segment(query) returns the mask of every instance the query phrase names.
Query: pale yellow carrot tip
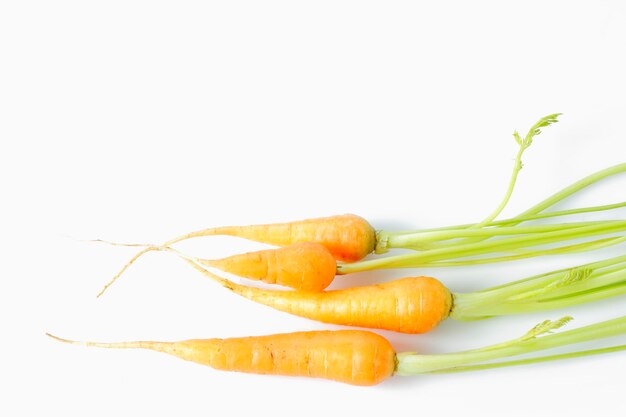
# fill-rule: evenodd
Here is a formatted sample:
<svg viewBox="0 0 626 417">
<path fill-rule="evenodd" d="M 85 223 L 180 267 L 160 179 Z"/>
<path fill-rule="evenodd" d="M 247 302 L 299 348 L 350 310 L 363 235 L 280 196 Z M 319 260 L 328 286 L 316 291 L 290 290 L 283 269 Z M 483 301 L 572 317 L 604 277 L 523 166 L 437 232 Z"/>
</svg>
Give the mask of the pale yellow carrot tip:
<svg viewBox="0 0 626 417">
<path fill-rule="evenodd" d="M 158 346 L 163 346 L 169 344 L 166 342 L 144 342 L 140 341 L 122 342 L 114 342 L 110 343 L 106 342 L 78 341 L 66 339 L 48 333 L 44 333 L 49 337 L 60 342 L 75 345 L 89 347 L 93 347 L 113 349 L 124 349 L 141 348 L 158 350 Z"/>
<path fill-rule="evenodd" d="M 113 246 L 132 247 L 148 247 L 159 246 L 154 244 L 138 243 L 129 243 L 115 242 L 103 239 L 79 239 L 80 242 L 99 243 L 101 243 Z"/>
<path fill-rule="evenodd" d="M 200 266 L 203 260 L 184 254 L 169 246 L 150 245 L 138 253 L 109 281 L 98 294 L 95 298 L 99 298 L 121 275 L 142 255 L 150 251 L 164 251 L 173 253 L 196 267 L 196 269 L 205 269 Z M 207 271 L 205 272 L 214 279 L 217 280 L 223 284 L 224 279 L 216 276 Z"/>
<path fill-rule="evenodd" d="M 107 283 L 105 285 L 102 289 L 97 295 L 96 298 L 98 298 L 118 279 L 137 259 L 144 254 L 151 251 L 156 250 L 163 250 L 163 248 L 155 245 L 151 245 L 146 247 L 138 253 L 126 263 L 120 271 Z"/>
<path fill-rule="evenodd" d="M 83 342 L 75 341 L 67 339 L 62 338 L 46 332 L 45 335 L 51 338 L 61 342 L 70 344 L 79 345 L 85 345 L 85 343 Z"/>
<path fill-rule="evenodd" d="M 134 256 L 128 263 L 124 265 L 122 269 L 107 283 L 97 295 L 96 298 L 99 298 L 126 270 L 142 255 L 153 250 L 163 250 L 160 246 L 154 244 L 138 243 L 129 243 L 115 242 L 103 239 L 76 239 L 80 242 L 95 243 L 101 243 L 113 246 L 130 247 L 143 247 L 144 249 Z"/>
</svg>

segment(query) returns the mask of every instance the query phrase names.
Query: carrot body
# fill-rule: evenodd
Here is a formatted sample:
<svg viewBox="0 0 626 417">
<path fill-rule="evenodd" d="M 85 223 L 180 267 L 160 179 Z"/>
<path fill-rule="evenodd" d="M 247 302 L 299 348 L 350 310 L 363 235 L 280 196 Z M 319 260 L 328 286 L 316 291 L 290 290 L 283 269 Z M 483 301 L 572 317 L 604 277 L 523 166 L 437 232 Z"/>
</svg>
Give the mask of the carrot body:
<svg viewBox="0 0 626 417">
<path fill-rule="evenodd" d="M 333 280 L 336 274 L 336 261 L 328 249 L 320 244 L 307 242 L 294 244 L 277 249 L 272 249 L 240 254 L 217 260 L 199 260 L 199 262 L 207 266 L 217 268 L 223 271 L 247 278 L 259 280 L 271 284 L 277 284 L 291 287 L 296 289 L 308 291 L 320 291 L 327 287 Z"/>
<path fill-rule="evenodd" d="M 302 376 L 328 379 L 355 385 L 375 385 L 394 374 L 396 366 L 396 357 L 394 349 L 386 339 L 372 332 L 355 330 L 342 331 L 316 331 L 225 339 L 198 339 L 175 342 L 154 342 L 148 341 L 115 343 L 75 342 L 49 335 L 62 342 L 107 348 L 142 348 L 167 353 L 183 359 L 212 367 L 219 370 L 290 376 Z"/>
<path fill-rule="evenodd" d="M 366 220 L 356 215 L 347 214 L 335 216 L 283 223 L 242 226 L 229 226 L 206 229 L 190 233 L 164 243 L 168 245 L 193 237 L 216 235 L 229 235 L 278 246 L 285 246 L 302 242 L 313 242 L 321 244 L 328 248 L 337 260 L 345 262 L 353 262 L 361 259 L 374 250 L 376 242 L 376 232 Z"/>
<path fill-rule="evenodd" d="M 438 280 L 428 277 L 415 277 L 405 278 L 381 284 L 320 292 L 288 291 L 269 290 L 237 284 L 212 274 L 197 265 L 196 268 L 237 294 L 251 300 L 291 314 L 326 323 L 388 330 L 414 334 L 428 332 L 449 315 L 452 305 L 452 297 L 450 291 Z"/>
</svg>

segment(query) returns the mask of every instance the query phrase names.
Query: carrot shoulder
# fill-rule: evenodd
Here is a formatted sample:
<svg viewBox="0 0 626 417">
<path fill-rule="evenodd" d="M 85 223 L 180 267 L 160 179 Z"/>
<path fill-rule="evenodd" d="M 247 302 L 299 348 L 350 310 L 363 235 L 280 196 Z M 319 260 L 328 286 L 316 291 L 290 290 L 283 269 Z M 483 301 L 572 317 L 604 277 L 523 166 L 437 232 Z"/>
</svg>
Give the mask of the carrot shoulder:
<svg viewBox="0 0 626 417">
<path fill-rule="evenodd" d="M 220 370 L 250 373 L 321 378 L 362 386 L 378 384 L 394 374 L 396 366 L 396 357 L 394 349 L 386 339 L 372 332 L 355 330 L 315 331 L 224 339 L 197 339 L 174 342 L 156 342 L 148 341 L 113 343 L 85 342 L 76 342 L 50 335 L 55 339 L 67 343 L 106 348 L 140 348 L 158 351 Z"/>
</svg>

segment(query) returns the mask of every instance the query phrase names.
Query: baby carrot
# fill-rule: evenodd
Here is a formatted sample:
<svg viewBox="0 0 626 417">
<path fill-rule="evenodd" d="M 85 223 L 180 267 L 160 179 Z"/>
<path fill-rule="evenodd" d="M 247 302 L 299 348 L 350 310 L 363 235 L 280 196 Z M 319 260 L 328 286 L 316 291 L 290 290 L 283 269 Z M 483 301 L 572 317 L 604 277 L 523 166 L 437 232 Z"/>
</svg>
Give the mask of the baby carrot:
<svg viewBox="0 0 626 417">
<path fill-rule="evenodd" d="M 321 244 L 304 242 L 306 243 L 298 243 L 280 248 L 240 254 L 221 259 L 214 260 L 198 259 L 201 264 L 243 277 L 262 281 L 269 284 L 276 284 L 306 291 L 320 291 L 326 288 L 334 279 L 336 272 L 336 265 L 335 260 L 327 248 Z"/>
<path fill-rule="evenodd" d="M 231 274 L 250 279 L 257 280 L 270 284 L 275 284 L 285 286 L 304 291 L 320 291 L 328 287 L 333 280 L 337 272 L 337 267 L 334 257 L 326 247 L 318 243 L 302 242 L 275 249 L 269 249 L 235 255 L 219 259 L 211 259 L 193 258 L 199 263 L 205 266 L 218 269 Z M 133 246 L 145 246 L 151 250 L 167 251 L 173 248 L 150 245 L 133 244 Z M 129 265 L 128 263 L 115 278 L 105 286 L 100 295 L 114 282 Z M 127 245 L 116 243 L 99 240 L 114 245 Z"/>
<path fill-rule="evenodd" d="M 232 226 L 211 228 L 192 232 L 170 240 L 162 245 L 122 244 L 97 240 L 119 246 L 148 246 L 133 257 L 104 287 L 98 295 L 102 295 L 139 257 L 148 252 L 156 250 L 190 238 L 203 236 L 224 235 L 234 236 L 278 246 L 287 246 L 299 243 L 316 243 L 324 246 L 336 260 L 347 262 L 353 262 L 361 259 L 373 251 L 376 244 L 376 232 L 366 220 L 356 215 L 348 214 L 284 223 L 243 226 Z M 222 265 L 229 263 L 231 267 L 238 268 L 233 258 L 229 262 L 223 261 Z M 311 283 L 312 289 L 320 285 Z M 268 251 L 267 256 L 273 256 Z M 337 269 L 334 265 L 333 271 Z"/>
<path fill-rule="evenodd" d="M 353 214 L 335 216 L 303 220 L 286 223 L 240 226 L 219 227 L 201 230 L 187 234 L 172 240 L 165 245 L 169 245 L 192 237 L 216 235 L 226 235 L 239 237 L 276 246 L 284 246 L 302 242 L 313 242 L 321 244 L 328 248 L 331 253 L 337 260 L 345 262 L 353 262 L 361 259 L 374 250 L 376 239 L 376 232 L 366 220 Z"/>
<path fill-rule="evenodd" d="M 368 222 L 361 217 L 351 214 L 333 216 L 281 223 L 240 226 L 228 226 L 209 228 L 188 233 L 168 241 L 160 246 L 168 246 L 181 241 L 196 237 L 223 235 L 233 236 L 276 246 L 287 246 L 295 243 L 308 242 L 318 243 L 326 246 L 337 260 L 345 262 L 353 262 L 361 259 L 373 251 L 376 243 L 376 232 Z"/>
<path fill-rule="evenodd" d="M 169 248 L 167 250 L 179 255 L 199 271 L 240 296 L 284 312 L 326 323 L 388 330 L 405 333 L 423 333 L 429 331 L 448 316 L 457 320 L 474 320 L 494 316 L 525 313 L 560 308 L 601 299 L 626 293 L 626 255 L 562 270 L 558 270 L 473 293 L 452 293 L 438 280 L 428 277 L 408 277 L 380 284 L 320 292 L 302 291 L 285 291 L 265 289 L 238 284 L 218 276 L 207 270 L 193 258 Z"/>
<path fill-rule="evenodd" d="M 268 290 L 237 284 L 227 280 L 221 280 L 222 285 L 239 295 L 258 303 L 292 314 L 321 322 L 342 325 L 381 329 L 414 334 L 428 332 L 449 315 L 452 303 L 451 295 L 448 289 L 436 279 L 428 277 L 410 277 L 379 284 L 337 290 L 317 292 L 289 291 Z"/>
<path fill-rule="evenodd" d="M 571 316 L 554 321 L 547 320 L 537 325 L 520 338 L 482 348 L 447 354 L 427 355 L 412 352 L 396 353 L 391 344 L 383 337 L 372 332 L 358 330 L 314 331 L 225 339 L 197 339 L 174 342 L 161 342 L 147 341 L 112 343 L 72 341 L 48 334 L 52 338 L 66 343 L 105 348 L 138 348 L 158 351 L 221 370 L 261 374 L 323 378 L 349 384 L 365 386 L 378 384 L 394 375 L 408 376 L 422 374 L 459 372 L 535 363 L 626 350 L 626 345 L 617 346 L 509 361 L 496 361 L 503 358 L 614 336 L 626 333 L 626 316 L 567 331 L 549 334 L 570 321 Z"/>
<path fill-rule="evenodd" d="M 220 370 L 291 376 L 302 376 L 328 379 L 355 385 L 373 385 L 381 382 L 392 375 L 395 369 L 395 352 L 390 343 L 383 337 L 367 331 L 345 330 L 341 331 L 316 331 L 225 339 L 198 339 L 175 342 L 156 342 L 148 341 L 113 343 L 75 342 L 48 335 L 60 341 L 88 346 L 111 348 L 142 348 L 166 353 Z"/>
</svg>

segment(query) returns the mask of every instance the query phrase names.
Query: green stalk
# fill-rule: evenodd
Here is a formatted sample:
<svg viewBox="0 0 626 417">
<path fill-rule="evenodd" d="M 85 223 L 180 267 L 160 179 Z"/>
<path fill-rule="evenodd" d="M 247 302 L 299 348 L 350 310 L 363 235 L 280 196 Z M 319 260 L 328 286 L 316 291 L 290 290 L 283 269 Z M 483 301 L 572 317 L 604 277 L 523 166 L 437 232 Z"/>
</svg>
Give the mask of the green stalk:
<svg viewBox="0 0 626 417">
<path fill-rule="evenodd" d="M 478 293 L 484 293 L 488 292 L 492 293 L 506 289 L 512 289 L 508 295 L 512 295 L 517 294 L 524 288 L 526 291 L 538 285 L 543 286 L 548 281 L 540 282 L 539 279 L 547 277 L 551 277 L 552 280 L 556 275 L 563 276 L 574 269 L 590 269 L 594 271 L 602 270 L 626 262 L 626 255 L 623 255 L 573 267 L 565 268 L 537 275 L 527 278 L 508 283 L 477 292 Z M 522 286 L 530 284 L 530 287 L 523 287 Z M 504 295 L 500 292 L 499 297 Z"/>
<path fill-rule="evenodd" d="M 550 301 L 540 301 L 532 303 L 528 303 L 517 306 L 513 304 L 506 304 L 499 308 L 494 308 L 495 314 L 490 314 L 489 309 L 485 309 L 486 316 L 490 317 L 496 315 L 500 316 L 543 311 L 560 309 L 575 305 L 593 302 L 612 297 L 625 294 L 626 292 L 626 284 L 622 283 L 612 286 L 608 286 L 575 295 L 568 296 L 567 298 L 557 299 Z M 622 273 L 619 277 L 623 281 L 626 277 L 626 273 Z"/>
<path fill-rule="evenodd" d="M 534 328 L 528 333 L 520 338 L 507 342 L 479 349 L 447 354 L 431 355 L 422 355 L 411 352 L 399 353 L 397 357 L 398 362 L 396 374 L 406 376 L 447 370 L 452 371 L 456 368 L 496 360 L 502 358 L 526 354 L 538 351 L 620 335 L 626 333 L 626 316 L 559 333 L 541 336 L 568 321 L 567 317 L 558 322 L 544 322 Z M 577 357 L 596 352 L 591 350 L 586 353 L 579 352 Z M 605 351 L 621 350 L 616 346 Z M 551 357 L 558 360 L 560 355 Z M 539 359 L 532 359 L 529 363 Z M 544 360 L 550 360 L 548 356 Z M 525 362 L 517 362 L 521 364 Z"/>
<path fill-rule="evenodd" d="M 626 293 L 626 254 L 613 258 L 539 275 L 500 286 L 470 293 L 457 293 L 453 294 L 454 303 L 450 313 L 451 318 L 463 321 L 481 319 L 494 316 L 526 313 L 567 307 L 578 304 L 590 302 Z"/>
<path fill-rule="evenodd" d="M 549 244 L 567 240 L 585 238 L 601 234 L 615 233 L 626 230 L 626 220 L 611 220 L 588 226 L 520 236 L 502 239 L 484 241 L 462 245 L 392 256 L 346 264 L 339 264 L 337 270 L 339 274 L 343 274 L 384 268 L 423 267 L 432 262 L 460 258 L 483 255 L 496 252 L 505 252 L 535 246 Z"/>
<path fill-rule="evenodd" d="M 420 244 L 430 242 L 455 239 L 469 237 L 488 237 L 508 235 L 523 234 L 541 233 L 560 230 L 573 229 L 580 227 L 603 223 L 605 221 L 590 221 L 586 222 L 582 222 L 555 224 L 526 226 L 506 226 L 495 228 L 489 228 L 453 230 L 444 231 L 424 232 L 420 239 Z M 411 245 L 412 237 L 400 235 L 391 237 L 388 243 L 390 247 L 408 247 Z"/>
<path fill-rule="evenodd" d="M 542 289 L 537 290 L 534 294 L 528 294 L 528 296 L 519 296 L 515 299 L 524 300 L 536 294 L 535 300 L 544 303 L 582 295 L 583 293 L 596 292 L 601 289 L 608 289 L 616 285 L 620 285 L 626 283 L 626 265 L 620 264 L 610 268 L 591 272 L 588 277 L 581 277 L 580 279 L 568 284 L 553 288 L 549 288 L 549 292 Z M 591 271 L 581 271 L 583 276 Z"/>
<path fill-rule="evenodd" d="M 485 227 L 500 226 L 507 226 L 524 222 L 571 215 L 578 214 L 583 214 L 602 211 L 606 211 L 626 207 L 626 202 L 617 203 L 604 205 L 602 205 L 556 211 L 525 216 L 521 217 L 517 216 L 512 218 L 489 222 Z M 393 232 L 394 235 L 421 233 L 462 229 L 466 229 L 474 225 L 474 223 L 465 224 L 436 228 L 424 229 L 409 231 L 403 231 Z"/>
<path fill-rule="evenodd" d="M 493 363 L 475 365 L 451 367 L 451 368 L 440 369 L 425 373 L 432 374 L 440 374 L 484 370 L 513 366 L 526 365 L 557 360 L 568 359 L 586 356 L 616 352 L 626 350 L 626 345 L 619 345 L 604 348 L 594 349 L 567 353 L 563 354 L 544 356 L 533 358 L 524 359 L 509 361 L 501 361 Z"/>
<path fill-rule="evenodd" d="M 525 216 L 537 214 L 546 209 L 577 192 L 605 178 L 618 174 L 626 172 L 626 163 L 622 163 L 617 165 L 601 170 L 582 179 L 558 192 L 534 206 L 516 216 L 517 217 L 522 218 Z"/>
<path fill-rule="evenodd" d="M 626 172 L 626 163 L 622 163 L 597 172 L 586 177 L 565 188 L 513 218 L 505 220 L 504 223 L 500 222 L 495 222 L 490 225 L 498 225 L 505 224 L 509 226 L 514 226 L 522 222 L 539 218 L 551 217 L 548 212 L 545 216 L 538 216 L 539 213 L 564 199 L 594 183 L 610 176 Z M 450 228 L 443 228 L 439 229 L 432 229 L 424 231 L 405 232 L 393 232 L 379 231 L 377 235 L 378 239 L 376 249 L 376 253 L 384 253 L 389 249 L 394 248 L 409 248 L 413 246 L 419 245 L 422 233 L 437 230 L 455 230 Z M 389 241 L 400 235 L 404 236 L 403 242 L 408 246 L 393 246 L 389 245 Z M 613 208 L 622 207 L 624 203 L 619 203 L 606 206 L 598 206 L 603 210 L 607 210 Z M 457 229 L 474 228 L 474 225 L 463 225 L 454 227 Z M 579 211 L 569 211 L 569 214 L 574 214 L 578 212 L 588 212 L 587 209 L 575 209 Z M 411 241 L 410 236 L 414 239 Z"/>
<path fill-rule="evenodd" d="M 626 207 L 626 201 L 612 204 L 607 204 L 599 206 L 583 207 L 575 209 L 562 210 L 545 213 L 539 213 L 521 217 L 517 216 L 509 219 L 495 220 L 485 225 L 485 227 L 500 226 L 508 226 L 515 224 L 537 220 L 548 219 L 554 217 L 570 216 L 576 214 L 581 214 L 592 213 L 600 211 L 614 210 L 619 208 Z M 429 229 L 409 230 L 393 232 L 394 235 L 408 235 L 418 233 L 436 232 L 449 230 L 466 229 L 476 224 L 477 223 L 467 223 L 453 226 L 437 227 Z M 386 233 L 388 232 L 380 231 L 380 233 Z"/>
<path fill-rule="evenodd" d="M 471 226 L 471 228 L 481 228 L 495 219 L 506 206 L 512 194 L 519 172 L 523 166 L 521 158 L 525 150 L 529 148 L 533 141 L 533 138 L 541 133 L 541 128 L 557 122 L 558 117 L 562 114 L 559 113 L 546 116 L 541 119 L 532 126 L 523 140 L 516 130 L 513 135 L 519 147 L 514 163 L 513 171 L 505 195 L 503 199 L 495 210 L 481 222 L 475 225 Z"/>
<path fill-rule="evenodd" d="M 494 263 L 517 260 L 540 256 L 560 254 L 568 254 L 591 251 L 601 249 L 621 243 L 626 242 L 626 236 L 622 237 L 615 237 L 599 239 L 593 241 L 547 249 L 529 250 L 517 250 L 514 255 L 510 255 L 486 258 L 472 259 L 466 259 L 459 261 L 438 261 L 429 263 L 422 266 L 429 267 L 444 267 L 467 266 Z"/>
</svg>

